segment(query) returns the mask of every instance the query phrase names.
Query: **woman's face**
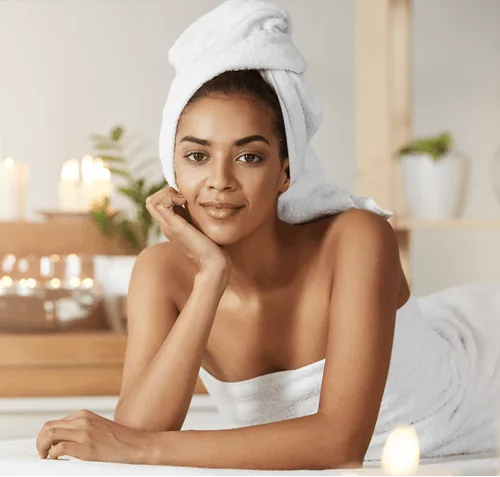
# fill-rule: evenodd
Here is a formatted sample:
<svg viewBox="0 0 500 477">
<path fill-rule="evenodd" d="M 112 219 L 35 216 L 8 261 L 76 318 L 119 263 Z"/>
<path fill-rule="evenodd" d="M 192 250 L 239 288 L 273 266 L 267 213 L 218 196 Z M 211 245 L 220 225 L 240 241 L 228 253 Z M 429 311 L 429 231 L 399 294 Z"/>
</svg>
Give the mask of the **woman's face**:
<svg viewBox="0 0 500 477">
<path fill-rule="evenodd" d="M 287 160 L 279 161 L 279 139 L 275 136 L 272 118 L 262 106 L 243 96 L 229 96 L 218 94 L 200 99 L 187 107 L 181 116 L 176 133 L 174 166 L 178 191 L 187 199 L 187 207 L 192 224 L 220 245 L 235 243 L 249 235 L 268 219 L 275 220 L 278 195 L 286 190 L 289 181 L 286 174 Z M 224 201 L 241 206 L 226 217 L 211 210 L 201 204 L 208 201 Z"/>
</svg>

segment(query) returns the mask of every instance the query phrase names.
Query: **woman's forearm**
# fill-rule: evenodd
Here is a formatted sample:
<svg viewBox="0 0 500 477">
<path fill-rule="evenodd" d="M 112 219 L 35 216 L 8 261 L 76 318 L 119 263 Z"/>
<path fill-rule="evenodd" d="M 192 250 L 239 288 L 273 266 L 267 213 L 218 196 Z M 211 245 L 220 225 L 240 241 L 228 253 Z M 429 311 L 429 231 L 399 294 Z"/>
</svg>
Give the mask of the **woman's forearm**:
<svg viewBox="0 0 500 477">
<path fill-rule="evenodd" d="M 165 341 L 140 378 L 135 381 L 119 402 L 115 411 L 114 420 L 124 425 L 138 429 L 153 431 L 179 430 L 183 425 L 192 397 L 202 359 L 212 327 L 218 305 L 227 284 L 226 273 L 206 270 L 196 276 L 191 294 Z"/>
<path fill-rule="evenodd" d="M 293 470 L 306 469 L 313 470 L 362 467 L 364 454 L 357 444 L 356 435 L 351 438 L 343 434 L 339 426 L 328 425 L 320 413 L 293 419 L 235 429 L 209 430 L 192 430 L 154 433 L 149 436 L 146 445 L 136 447 L 135 462 L 146 464 L 215 468 L 266 470 Z"/>
</svg>

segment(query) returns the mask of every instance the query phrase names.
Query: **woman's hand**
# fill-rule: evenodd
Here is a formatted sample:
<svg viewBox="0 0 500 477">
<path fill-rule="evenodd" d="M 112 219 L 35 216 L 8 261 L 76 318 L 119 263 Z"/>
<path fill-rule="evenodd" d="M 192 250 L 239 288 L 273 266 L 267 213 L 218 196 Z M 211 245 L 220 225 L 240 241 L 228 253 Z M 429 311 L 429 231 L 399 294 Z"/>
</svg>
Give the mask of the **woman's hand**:
<svg viewBox="0 0 500 477">
<path fill-rule="evenodd" d="M 216 268 L 221 269 L 225 271 L 229 269 L 231 264 L 228 254 L 218 245 L 207 236 L 197 229 L 190 223 L 187 211 L 183 206 L 187 205 L 186 199 L 178 192 L 173 188 L 167 186 L 146 199 L 146 207 L 156 221 L 159 225 L 164 235 L 170 240 L 178 244 L 191 261 L 193 261 L 200 271 Z"/>
<path fill-rule="evenodd" d="M 144 463 L 149 444 L 152 440 L 152 433 L 127 427 L 105 418 L 87 410 L 80 410 L 74 414 L 56 421 L 49 421 L 45 423 L 36 440 L 36 446 L 39 454 L 42 459 L 49 457 L 53 460 L 65 455 L 86 461 L 95 461 L 138 464 Z"/>
</svg>

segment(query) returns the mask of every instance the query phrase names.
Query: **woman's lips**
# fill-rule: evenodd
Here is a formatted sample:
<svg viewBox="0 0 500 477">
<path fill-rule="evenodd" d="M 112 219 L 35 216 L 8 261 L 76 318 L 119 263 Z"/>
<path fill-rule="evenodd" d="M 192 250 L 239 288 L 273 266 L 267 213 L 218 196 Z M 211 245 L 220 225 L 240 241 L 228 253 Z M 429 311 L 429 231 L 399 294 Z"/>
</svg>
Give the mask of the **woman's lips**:
<svg viewBox="0 0 500 477">
<path fill-rule="evenodd" d="M 239 211 L 243 209 L 243 207 L 235 208 L 218 208 L 206 206 L 203 206 L 203 208 L 208 215 L 213 218 L 218 219 L 226 219 L 235 216 Z"/>
</svg>

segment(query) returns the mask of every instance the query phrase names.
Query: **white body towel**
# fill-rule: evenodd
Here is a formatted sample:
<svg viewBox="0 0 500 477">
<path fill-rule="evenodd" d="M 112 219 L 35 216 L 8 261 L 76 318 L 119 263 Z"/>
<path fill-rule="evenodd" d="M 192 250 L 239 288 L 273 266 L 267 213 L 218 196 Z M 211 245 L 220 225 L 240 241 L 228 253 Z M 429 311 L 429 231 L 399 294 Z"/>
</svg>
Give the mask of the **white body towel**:
<svg viewBox="0 0 500 477">
<path fill-rule="evenodd" d="M 397 425 L 411 424 L 418 433 L 423 458 L 494 451 L 498 444 L 500 408 L 500 285 L 479 284 L 454 287 L 420 298 L 412 296 L 406 304 L 398 310 L 390 369 L 375 430 L 365 460 L 380 460 L 383 447 L 390 431 Z M 318 410 L 325 360 L 296 369 L 277 372 L 238 382 L 225 382 L 219 380 L 200 367 L 200 377 L 221 413 L 237 427 L 243 427 L 311 415 Z"/>
<path fill-rule="evenodd" d="M 169 60 L 176 70 L 163 111 L 159 142 L 160 157 L 165 178 L 171 187 L 177 188 L 174 173 L 174 151 L 176 130 L 179 118 L 185 106 L 193 94 L 206 82 L 225 71 L 232 70 L 257 69 L 278 95 L 284 119 L 290 166 L 290 187 L 278 199 L 278 218 L 289 223 L 301 223 L 352 208 L 366 209 L 388 218 L 393 214 L 390 210 L 381 209 L 372 198 L 355 196 L 329 181 L 309 142 L 322 123 L 322 109 L 316 96 L 305 80 L 306 62 L 293 43 L 291 37 L 291 20 L 286 10 L 270 2 L 262 0 L 226 0 L 213 10 L 199 18 L 183 32 L 169 51 Z"/>
</svg>

